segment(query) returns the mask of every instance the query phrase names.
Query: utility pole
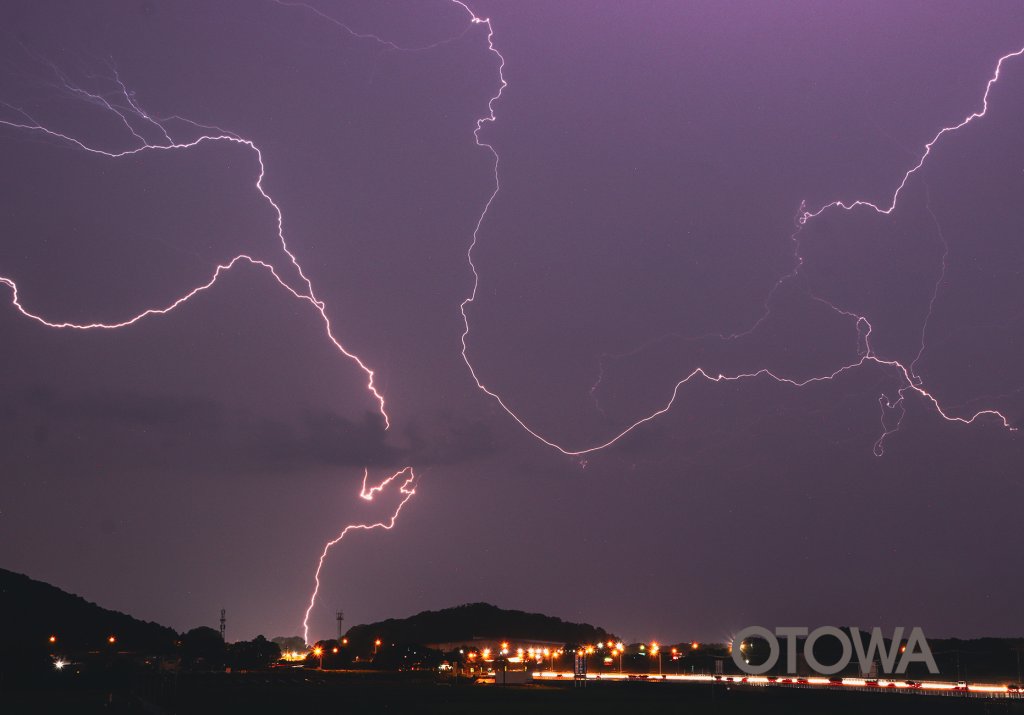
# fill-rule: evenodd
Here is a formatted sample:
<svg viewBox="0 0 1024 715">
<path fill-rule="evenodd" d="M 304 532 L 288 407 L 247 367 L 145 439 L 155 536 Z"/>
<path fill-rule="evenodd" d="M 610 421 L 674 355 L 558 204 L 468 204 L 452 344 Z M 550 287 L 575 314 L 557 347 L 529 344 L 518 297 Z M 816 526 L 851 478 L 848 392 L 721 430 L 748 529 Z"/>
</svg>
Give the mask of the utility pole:
<svg viewBox="0 0 1024 715">
<path fill-rule="evenodd" d="M 220 612 L 220 634 L 222 641 L 226 643 L 226 609 L 222 608 Z"/>
</svg>

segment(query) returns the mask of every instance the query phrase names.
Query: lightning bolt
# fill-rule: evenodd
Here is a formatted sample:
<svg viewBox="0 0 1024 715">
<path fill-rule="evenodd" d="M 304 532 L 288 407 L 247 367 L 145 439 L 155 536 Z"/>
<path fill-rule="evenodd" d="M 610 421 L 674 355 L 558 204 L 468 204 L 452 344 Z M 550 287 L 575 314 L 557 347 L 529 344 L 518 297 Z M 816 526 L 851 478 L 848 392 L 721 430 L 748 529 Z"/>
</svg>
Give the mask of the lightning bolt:
<svg viewBox="0 0 1024 715">
<path fill-rule="evenodd" d="M 327 338 L 339 353 L 356 364 L 366 377 L 366 388 L 376 401 L 386 429 L 390 428 L 390 419 L 383 396 L 376 387 L 373 370 L 335 336 L 325 303 L 317 297 L 313 285 L 286 241 L 283 214 L 279 205 L 264 188 L 266 169 L 263 152 L 254 141 L 218 127 L 204 124 L 176 115 L 157 119 L 145 111 L 122 81 L 115 66 L 111 64 L 112 80 L 119 89 L 119 99 L 115 101 L 102 94 L 91 92 L 75 84 L 52 63 L 48 63 L 58 80 L 60 89 L 115 116 L 134 140 L 134 147 L 113 151 L 102 149 L 72 135 L 40 123 L 22 108 L 0 102 L 17 119 L 0 118 L 0 126 L 36 134 L 107 160 L 115 160 L 140 154 L 165 151 L 187 151 L 208 143 L 226 143 L 244 146 L 255 155 L 259 169 L 254 186 L 262 198 L 272 209 L 276 218 L 276 230 L 281 249 L 301 279 L 298 289 L 284 279 L 275 264 L 241 253 L 227 262 L 217 265 L 208 281 L 189 290 L 165 306 L 148 308 L 128 318 L 115 322 L 74 322 L 49 318 L 31 310 L 22 303 L 17 282 L 11 277 L 0 274 L 0 283 L 10 290 L 12 306 L 23 316 L 48 328 L 79 330 L 115 330 L 129 327 L 149 317 L 165 315 L 213 287 L 222 276 L 240 264 L 248 264 L 268 272 L 288 294 L 312 307 L 320 315 Z M 315 585 L 303 621 L 304 637 L 308 638 L 308 619 L 319 591 L 321 570 L 328 550 L 351 531 L 393 527 L 402 509 L 415 492 L 412 486 L 416 477 L 411 467 L 407 467 L 374 486 L 367 487 L 368 470 L 364 474 L 360 497 L 369 501 L 402 475 L 408 475 L 398 488 L 403 497 L 388 521 L 371 524 L 352 524 L 344 527 L 340 534 L 324 546 L 314 575 Z M 172 122 L 183 123 L 200 132 L 188 141 L 172 139 Z M 162 138 L 155 143 L 147 139 L 136 125 L 154 128 Z M 351 33 L 357 37 L 372 38 L 387 45 L 389 49 L 404 49 L 375 37 Z"/>
<path fill-rule="evenodd" d="M 22 108 L 0 102 L 8 114 L 0 119 L 0 126 L 36 135 L 110 161 L 136 155 L 167 151 L 188 151 L 205 144 L 229 144 L 243 146 L 254 155 L 259 168 L 254 187 L 276 215 L 276 233 L 284 255 L 300 279 L 298 287 L 282 276 L 282 271 L 272 263 L 242 253 L 215 267 L 208 281 L 185 292 L 167 305 L 149 308 L 119 322 L 73 322 L 45 317 L 22 304 L 17 283 L 12 277 L 0 275 L 0 282 L 10 290 L 11 304 L 23 316 L 51 329 L 110 330 L 125 328 L 147 318 L 166 314 L 213 287 L 221 277 L 242 262 L 268 272 L 293 298 L 309 305 L 320 315 L 327 338 L 341 355 L 357 365 L 365 376 L 367 390 L 374 397 L 387 429 L 391 425 L 384 398 L 375 385 L 373 370 L 336 337 L 326 308 L 285 239 L 283 211 L 263 186 L 266 169 L 263 153 L 255 141 L 211 125 L 206 125 L 175 115 L 159 118 L 145 111 L 111 64 L 112 82 L 119 88 L 115 97 L 82 89 L 51 64 L 62 90 L 110 113 L 124 126 L 133 143 L 128 149 L 106 150 L 38 121 Z M 699 379 L 717 383 L 761 378 L 800 388 L 814 383 L 825 382 L 870 363 L 894 371 L 901 381 L 895 400 L 881 395 L 882 433 L 874 447 L 875 454 L 882 455 L 886 436 L 898 430 L 905 412 L 905 399 L 912 394 L 930 404 L 936 413 L 947 421 L 968 424 L 989 416 L 1011 431 L 1016 429 L 1002 413 L 988 408 L 968 415 L 952 415 L 925 386 L 914 370 L 925 349 L 925 332 L 945 274 L 947 253 L 943 253 L 942 270 L 934 288 L 922 332 L 920 351 L 909 365 L 876 354 L 871 345 L 872 325 L 866 316 L 844 310 L 812 295 L 849 320 L 858 337 L 857 358 L 828 373 L 802 380 L 789 379 L 766 369 L 728 375 L 698 367 L 677 382 L 663 405 L 602 442 L 583 448 L 568 448 L 534 430 L 498 394 L 483 383 L 469 356 L 470 310 L 479 292 L 481 280 L 473 255 L 492 206 L 501 192 L 500 157 L 495 147 L 481 136 L 486 126 L 497 122 L 496 106 L 508 85 L 505 75 L 506 59 L 496 46 L 492 19 L 478 16 L 464 0 L 450 0 L 467 15 L 470 24 L 457 36 L 420 47 L 406 48 L 372 34 L 358 32 L 307 3 L 273 0 L 279 5 L 312 13 L 358 39 L 374 41 L 388 51 L 419 52 L 460 39 L 476 25 L 486 28 L 487 49 L 497 60 L 498 91 L 487 101 L 487 112 L 475 120 L 473 142 L 493 157 L 493 188 L 477 218 L 465 256 L 473 277 L 470 293 L 458 306 L 464 326 L 460 337 L 462 358 L 476 386 L 498 404 L 522 429 L 544 444 L 568 456 L 579 457 L 611 447 L 633 431 L 670 411 L 684 386 Z M 766 320 L 776 289 L 798 276 L 804 261 L 799 241 L 802 228 L 826 211 L 865 208 L 887 216 L 896 209 L 900 195 L 910 178 L 921 169 L 942 137 L 986 116 L 990 91 L 999 79 L 1005 62 L 1024 55 L 1023 48 L 1001 57 L 985 87 L 981 108 L 956 124 L 940 130 L 925 146 L 916 164 L 905 173 L 887 205 L 879 205 L 866 200 L 834 201 L 812 211 L 801 204 L 792 236 L 794 267 L 776 282 L 766 297 L 764 314 L 744 331 L 705 337 L 731 340 L 750 334 Z M 308 641 L 308 621 L 320 589 L 320 576 L 328 551 L 353 530 L 392 529 L 406 503 L 415 494 L 413 468 L 408 466 L 370 487 L 366 470 L 359 497 L 369 502 L 396 481 L 401 499 L 388 519 L 370 524 L 349 524 L 323 548 L 314 576 L 315 585 L 303 621 L 304 636 Z M 191 139 L 175 138 L 179 124 L 191 127 Z M 886 418 L 891 411 L 899 415 L 894 425 Z M 159 134 L 155 141 L 145 136 Z"/>
<path fill-rule="evenodd" d="M 255 155 L 259 168 L 254 187 L 275 213 L 277 234 L 282 250 L 301 279 L 300 289 L 293 287 L 272 263 L 241 253 L 225 263 L 217 265 L 208 281 L 186 292 L 166 306 L 150 308 L 119 322 L 76 323 L 47 318 L 26 308 L 21 301 L 18 286 L 13 278 L 0 274 L 0 283 L 10 288 L 12 304 L 21 315 L 49 328 L 83 330 L 126 328 L 148 317 L 165 315 L 214 286 L 220 277 L 240 263 L 247 263 L 267 271 L 291 296 L 312 306 L 321 317 L 327 337 L 339 353 L 356 364 L 366 377 L 366 387 L 376 401 L 386 429 L 390 428 L 390 419 L 383 396 L 376 387 L 374 373 L 361 358 L 342 344 L 334 333 L 325 303 L 317 297 L 312 284 L 285 239 L 283 214 L 278 204 L 263 187 L 266 170 L 263 153 L 254 141 L 213 125 L 203 124 L 181 116 L 154 117 L 144 109 L 121 79 L 116 66 L 109 61 L 110 79 L 118 88 L 118 100 L 79 87 L 53 63 L 45 62 L 58 80 L 58 88 L 115 116 L 135 141 L 136 146 L 118 151 L 104 150 L 73 136 L 38 122 L 22 108 L 1 102 L 18 120 L 0 118 L 0 126 L 41 135 L 79 150 L 113 160 L 147 152 L 170 151 L 186 151 L 207 143 L 225 142 L 244 146 Z M 367 487 L 368 469 L 364 473 L 360 497 L 369 502 L 403 474 L 408 476 L 398 487 L 402 498 L 388 520 L 371 524 L 352 524 L 345 526 L 336 538 L 326 543 L 314 574 L 314 587 L 303 620 L 304 639 L 308 640 L 309 630 L 308 620 L 320 589 L 320 576 L 328 550 L 352 530 L 392 529 L 402 509 L 416 491 L 412 486 L 416 479 L 412 467 L 406 467 L 373 486 Z M 418 47 L 404 47 L 374 34 L 359 32 L 308 3 L 272 0 L 282 7 L 300 9 L 330 23 L 355 39 L 372 40 L 387 51 L 406 52 L 427 51 L 461 39 L 474 25 L 470 23 L 457 35 Z M 170 126 L 171 122 L 180 122 L 200 131 L 198 135 L 187 141 L 173 140 Z M 146 126 L 158 132 L 162 138 L 154 143 L 140 133 L 139 126 Z"/>
<path fill-rule="evenodd" d="M 369 524 L 352 524 L 345 526 L 337 536 L 326 543 L 320 556 L 314 576 L 315 584 L 303 620 L 303 636 L 305 641 L 309 643 L 309 617 L 315 605 L 316 599 L 321 585 L 320 576 L 326 557 L 330 549 L 352 531 L 380 529 L 389 530 L 393 528 L 403 507 L 415 493 L 414 483 L 417 478 L 411 466 L 407 467 L 386 478 L 374 486 L 367 488 L 368 470 L 364 470 L 362 485 L 359 497 L 367 501 L 373 501 L 375 495 L 381 492 L 391 483 L 403 475 L 407 476 L 399 486 L 399 493 L 403 496 L 395 509 L 387 520 Z"/>
<path fill-rule="evenodd" d="M 867 317 L 843 310 L 822 298 L 811 296 L 851 320 L 858 335 L 858 359 L 825 374 L 802 380 L 786 378 L 766 369 L 727 375 L 698 367 L 677 382 L 668 399 L 661 407 L 632 423 L 607 440 L 585 447 L 571 449 L 536 431 L 506 403 L 502 396 L 484 384 L 468 354 L 468 343 L 471 330 L 468 311 L 477 298 L 481 280 L 472 255 L 480 239 L 480 232 L 501 189 L 500 170 L 500 155 L 492 144 L 480 137 L 484 127 L 497 121 L 495 107 L 508 85 L 505 76 L 506 59 L 495 45 L 493 24 L 490 18 L 479 17 L 463 0 L 451 0 L 467 12 L 472 23 L 486 26 L 488 50 L 498 61 L 498 90 L 487 102 L 487 113 L 477 119 L 473 133 L 475 144 L 493 157 L 493 189 L 478 216 L 466 254 L 473 279 L 470 293 L 459 305 L 464 328 L 461 337 L 461 356 L 476 386 L 493 400 L 525 431 L 540 442 L 568 456 L 580 457 L 609 448 L 637 429 L 670 411 L 684 386 L 697 379 L 718 383 L 762 378 L 799 388 L 815 383 L 830 381 L 845 373 L 870 363 L 895 371 L 902 384 L 894 401 L 881 395 L 883 432 L 872 449 L 877 456 L 883 455 L 885 438 L 898 429 L 902 420 L 904 400 L 908 393 L 914 393 L 931 405 L 939 417 L 951 422 L 970 424 L 983 417 L 993 417 L 1006 429 L 1016 431 L 1006 416 L 994 409 L 983 409 L 967 416 L 954 415 L 945 409 L 934 395 L 925 388 L 913 369 L 924 350 L 924 329 L 921 351 L 909 367 L 894 359 L 887 359 L 873 352 L 870 339 L 873 328 Z M 775 282 L 766 299 L 765 312 L 747 329 L 739 332 L 701 336 L 695 339 L 714 337 L 723 340 L 731 340 L 751 334 L 767 319 L 772 298 L 779 287 L 798 276 L 804 261 L 800 245 L 800 230 L 810 221 L 831 209 L 851 210 L 866 206 L 881 214 L 890 214 L 896 207 L 900 194 L 910 178 L 920 169 L 943 136 L 956 131 L 985 116 L 991 89 L 998 81 L 1005 61 L 1024 55 L 1022 48 L 1000 58 L 985 88 L 981 109 L 970 114 L 957 124 L 943 128 L 927 143 L 917 163 L 905 173 L 888 206 L 880 206 L 865 200 L 834 201 L 810 212 L 802 202 L 796 220 L 797 226 L 790 238 L 793 245 L 794 268 Z M 929 304 L 929 319 L 945 272 L 945 252 L 942 271 Z M 886 426 L 886 410 L 896 410 L 901 414 L 895 427 Z M 599 362 L 599 377 L 589 392 L 594 399 L 603 378 L 604 357 Z"/>
<path fill-rule="evenodd" d="M 20 300 L 18 286 L 13 278 L 0 274 L 0 282 L 11 290 L 11 303 L 22 315 L 50 328 L 84 330 L 125 328 L 151 316 L 165 315 L 212 287 L 221 276 L 243 262 L 267 270 L 282 287 L 295 298 L 309 304 L 321 317 L 327 338 L 342 355 L 356 364 L 366 377 L 366 387 L 376 401 L 386 429 L 391 425 L 384 398 L 375 385 L 373 372 L 361 358 L 344 346 L 336 337 L 324 302 L 317 297 L 312 284 L 285 240 L 283 215 L 279 206 L 264 188 L 263 183 L 266 171 L 263 154 L 255 142 L 232 133 L 175 116 L 159 121 L 143 111 L 117 78 L 129 106 L 116 106 L 100 95 L 93 94 L 71 84 L 64 78 L 66 89 L 74 94 L 86 97 L 119 117 L 137 141 L 137 146 L 119 151 L 109 151 L 90 145 L 75 137 L 40 124 L 21 108 L 3 105 L 23 116 L 23 121 L 0 119 L 0 126 L 36 133 L 108 160 L 113 160 L 150 152 L 186 151 L 207 143 L 227 143 L 244 146 L 255 155 L 259 168 L 254 187 L 275 213 L 277 235 L 282 250 L 302 280 L 304 286 L 297 289 L 284 280 L 275 266 L 242 253 L 224 264 L 217 265 L 209 281 L 190 290 L 166 306 L 147 309 L 123 321 L 110 323 L 78 323 L 48 319 L 26 308 Z M 176 119 L 206 131 L 213 129 L 215 133 L 203 133 L 188 141 L 173 141 L 168 125 L 171 119 Z M 158 127 L 165 138 L 165 143 L 151 143 L 136 131 L 128 120 L 128 115 Z"/>
<path fill-rule="evenodd" d="M 917 163 L 908 170 L 893 193 L 888 206 L 882 206 L 866 200 L 859 199 L 848 202 L 836 200 L 826 204 L 814 211 L 805 211 L 800 218 L 800 223 L 805 223 L 827 211 L 838 208 L 848 211 L 860 207 L 869 208 L 880 214 L 889 215 L 896 208 L 899 197 L 911 176 L 922 168 L 935 146 L 945 135 L 955 132 L 984 117 L 988 113 L 990 92 L 999 79 L 1005 61 L 1024 55 L 1024 47 L 999 58 L 992 75 L 986 84 L 982 99 L 981 109 L 969 114 L 959 123 L 940 129 L 926 145 Z"/>
</svg>

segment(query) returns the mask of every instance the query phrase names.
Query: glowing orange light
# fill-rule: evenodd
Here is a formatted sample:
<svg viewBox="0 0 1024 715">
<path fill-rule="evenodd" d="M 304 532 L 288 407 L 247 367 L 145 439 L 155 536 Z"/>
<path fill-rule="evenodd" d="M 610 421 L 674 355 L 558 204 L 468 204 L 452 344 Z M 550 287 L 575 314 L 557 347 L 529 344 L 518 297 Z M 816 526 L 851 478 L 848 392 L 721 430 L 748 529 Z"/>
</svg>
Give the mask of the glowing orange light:
<svg viewBox="0 0 1024 715">
<path fill-rule="evenodd" d="M 48 640 L 49 640 L 50 643 L 55 643 L 57 639 L 55 635 L 51 635 Z"/>
<path fill-rule="evenodd" d="M 318 646 L 313 649 L 313 654 L 316 656 L 321 656 L 323 652 L 322 648 Z"/>
<path fill-rule="evenodd" d="M 379 638 L 375 640 L 375 644 L 376 646 L 380 646 L 382 643 L 382 642 Z"/>
<path fill-rule="evenodd" d="M 343 638 L 342 641 L 342 645 L 346 645 L 348 644 L 348 640 L 347 638 Z"/>
<path fill-rule="evenodd" d="M 113 644 L 116 642 L 116 639 L 114 635 L 112 635 L 108 637 L 108 643 Z"/>
<path fill-rule="evenodd" d="M 333 647 L 332 649 L 332 653 L 336 654 L 339 652 L 339 648 L 337 647 Z"/>
<path fill-rule="evenodd" d="M 700 644 L 697 642 L 692 642 L 691 644 L 691 648 L 694 650 L 698 649 Z"/>
</svg>

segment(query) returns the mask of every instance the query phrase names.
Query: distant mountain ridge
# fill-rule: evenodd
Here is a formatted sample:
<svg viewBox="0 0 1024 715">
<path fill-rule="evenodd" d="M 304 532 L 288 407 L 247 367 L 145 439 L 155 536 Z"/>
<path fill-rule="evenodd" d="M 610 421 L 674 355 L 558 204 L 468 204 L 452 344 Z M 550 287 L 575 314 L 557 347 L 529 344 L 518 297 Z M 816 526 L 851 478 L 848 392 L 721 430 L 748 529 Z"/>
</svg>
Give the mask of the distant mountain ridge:
<svg viewBox="0 0 1024 715">
<path fill-rule="evenodd" d="M 512 641 L 546 641 L 562 643 L 592 643 L 616 638 L 603 628 L 584 623 L 574 623 L 543 614 L 503 609 L 488 603 L 472 603 L 435 611 L 425 611 L 403 619 L 389 619 L 379 622 L 354 626 L 346 633 L 350 642 L 358 646 L 365 646 L 377 638 L 390 642 L 410 644 L 427 644 L 463 642 L 469 644 L 475 639 L 506 639 Z"/>
<path fill-rule="evenodd" d="M 178 635 L 173 629 L 151 622 L 142 621 L 120 612 L 107 609 L 48 584 L 8 570 L 0 569 L 0 614 L 3 614 L 5 639 L 11 646 L 34 649 L 50 648 L 50 636 L 57 638 L 53 646 L 63 653 L 74 651 L 93 651 L 105 649 L 154 653 L 167 653 L 174 650 Z M 108 639 L 112 636 L 116 639 L 112 645 Z"/>
</svg>

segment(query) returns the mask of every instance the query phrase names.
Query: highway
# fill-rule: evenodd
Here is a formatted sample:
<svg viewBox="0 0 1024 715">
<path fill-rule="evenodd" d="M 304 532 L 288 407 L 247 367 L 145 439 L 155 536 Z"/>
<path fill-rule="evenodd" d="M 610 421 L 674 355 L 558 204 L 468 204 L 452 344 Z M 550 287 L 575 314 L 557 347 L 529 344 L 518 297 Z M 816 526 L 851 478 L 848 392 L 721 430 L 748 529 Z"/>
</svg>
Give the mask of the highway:
<svg viewBox="0 0 1024 715">
<path fill-rule="evenodd" d="M 588 673 L 586 679 L 592 681 L 613 681 L 664 683 L 677 682 L 719 684 L 756 687 L 778 687 L 851 690 L 871 692 L 921 694 L 974 697 L 1024 699 L 1024 692 L 1016 687 L 1004 684 L 987 684 L 958 682 L 879 679 L 857 677 L 829 678 L 818 676 L 803 677 L 791 676 L 676 674 L 634 674 L 614 673 Z M 531 676 L 535 682 L 556 681 L 571 681 L 575 679 L 573 671 L 534 671 Z"/>
</svg>

